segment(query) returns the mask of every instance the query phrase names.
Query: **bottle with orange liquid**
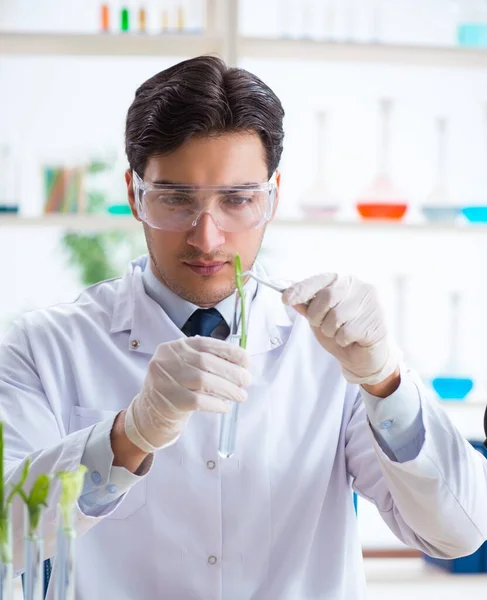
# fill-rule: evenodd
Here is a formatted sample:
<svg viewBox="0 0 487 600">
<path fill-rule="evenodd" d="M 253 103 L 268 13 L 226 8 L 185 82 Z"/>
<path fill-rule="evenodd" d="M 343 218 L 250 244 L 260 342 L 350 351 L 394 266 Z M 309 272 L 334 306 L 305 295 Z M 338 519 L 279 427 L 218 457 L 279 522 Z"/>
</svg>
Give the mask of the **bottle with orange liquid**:
<svg viewBox="0 0 487 600">
<path fill-rule="evenodd" d="M 356 205 L 357 210 L 363 219 L 398 220 L 402 219 L 407 211 L 408 205 L 401 192 L 391 179 L 390 172 L 390 117 L 392 110 L 393 100 L 384 98 L 380 100 L 379 124 L 380 128 L 377 168 L 377 175 L 371 183 L 361 194 Z"/>
<path fill-rule="evenodd" d="M 108 4 L 102 4 L 100 8 L 100 13 L 101 31 L 104 33 L 108 33 L 110 30 L 110 9 Z"/>
</svg>

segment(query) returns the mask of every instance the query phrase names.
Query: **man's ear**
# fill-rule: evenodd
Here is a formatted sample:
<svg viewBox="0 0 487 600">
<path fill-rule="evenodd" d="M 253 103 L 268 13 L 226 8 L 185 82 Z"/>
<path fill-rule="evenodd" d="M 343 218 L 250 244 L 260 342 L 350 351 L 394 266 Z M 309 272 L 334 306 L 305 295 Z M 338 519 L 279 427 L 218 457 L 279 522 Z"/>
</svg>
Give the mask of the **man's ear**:
<svg viewBox="0 0 487 600">
<path fill-rule="evenodd" d="M 136 206 L 133 185 L 133 177 L 131 169 L 127 169 L 125 173 L 125 179 L 127 187 L 127 192 L 128 200 L 131 210 L 132 214 L 137 221 L 142 221 L 138 214 Z"/>
<path fill-rule="evenodd" d="M 274 219 L 276 214 L 280 198 L 281 175 L 279 170 L 277 170 L 275 174 L 276 192 L 276 198 L 273 213 L 270 220 L 271 221 Z"/>
</svg>

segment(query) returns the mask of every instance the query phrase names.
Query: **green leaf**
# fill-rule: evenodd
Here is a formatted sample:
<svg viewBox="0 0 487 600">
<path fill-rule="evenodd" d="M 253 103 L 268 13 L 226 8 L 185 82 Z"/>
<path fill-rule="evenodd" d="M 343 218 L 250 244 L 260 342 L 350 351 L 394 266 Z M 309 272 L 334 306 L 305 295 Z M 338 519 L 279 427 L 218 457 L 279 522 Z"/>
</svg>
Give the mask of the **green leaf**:
<svg viewBox="0 0 487 600">
<path fill-rule="evenodd" d="M 7 499 L 7 506 L 14 500 L 15 495 L 19 495 L 26 504 L 27 502 L 27 497 L 23 489 L 24 486 L 29 474 L 31 462 L 29 458 L 27 458 L 24 464 L 21 476 L 18 482 L 12 485 L 12 488 L 9 495 Z"/>
<path fill-rule="evenodd" d="M 18 486 L 23 487 L 28 477 L 30 468 L 31 462 L 30 458 L 27 458 L 24 464 L 24 465 L 21 477 L 18 483 L 17 484 Z"/>
<path fill-rule="evenodd" d="M 37 478 L 32 487 L 28 498 L 27 499 L 27 504 L 29 516 L 29 533 L 32 537 L 34 535 L 39 524 L 42 508 L 47 506 L 47 499 L 50 487 L 50 476 L 43 474 Z"/>
<path fill-rule="evenodd" d="M 36 480 L 33 485 L 30 493 L 28 499 L 28 504 L 33 506 L 40 505 L 46 505 L 47 498 L 49 493 L 50 479 L 48 475 L 42 474 Z"/>
<path fill-rule="evenodd" d="M 89 164 L 87 168 L 88 172 L 93 174 L 105 171 L 109 168 L 108 164 L 102 161 L 94 161 Z"/>
<path fill-rule="evenodd" d="M 10 493 L 7 500 L 7 504 L 10 504 L 13 500 L 16 495 L 18 495 L 22 499 L 25 504 L 28 504 L 28 498 L 23 489 L 19 484 L 14 484 Z"/>
</svg>

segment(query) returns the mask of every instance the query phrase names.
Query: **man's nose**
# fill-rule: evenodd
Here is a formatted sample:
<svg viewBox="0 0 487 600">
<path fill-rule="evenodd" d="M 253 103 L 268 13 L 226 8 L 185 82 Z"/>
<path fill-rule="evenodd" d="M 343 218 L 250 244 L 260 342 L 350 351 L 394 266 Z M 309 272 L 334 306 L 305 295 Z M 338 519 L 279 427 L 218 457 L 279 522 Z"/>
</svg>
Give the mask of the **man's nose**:
<svg viewBox="0 0 487 600">
<path fill-rule="evenodd" d="M 198 217 L 196 225 L 192 227 L 188 235 L 187 242 L 190 245 L 199 249 L 202 253 L 209 254 L 217 248 L 224 244 L 226 240 L 224 232 L 218 228 L 211 214 L 207 212 L 205 212 Z"/>
</svg>

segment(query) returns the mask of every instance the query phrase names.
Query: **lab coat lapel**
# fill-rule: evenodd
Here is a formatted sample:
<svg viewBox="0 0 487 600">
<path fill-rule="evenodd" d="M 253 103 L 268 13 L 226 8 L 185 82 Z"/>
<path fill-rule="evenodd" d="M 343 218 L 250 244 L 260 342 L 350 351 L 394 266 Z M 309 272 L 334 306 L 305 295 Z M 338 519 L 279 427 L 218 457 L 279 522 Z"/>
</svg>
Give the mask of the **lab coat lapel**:
<svg viewBox="0 0 487 600">
<path fill-rule="evenodd" d="M 265 353 L 278 347 L 287 341 L 294 319 L 290 309 L 284 306 L 279 294 L 273 290 L 259 284 L 255 298 L 252 302 L 251 307 L 248 329 L 248 342 L 247 349 L 251 355 L 255 355 Z"/>
<path fill-rule="evenodd" d="M 143 257 L 131 263 L 127 273 L 121 283 L 112 321 L 111 333 L 130 330 L 129 343 L 129 350 L 153 355 L 159 344 L 186 337 L 172 321 L 160 305 L 147 295 L 143 284 L 142 275 L 147 257 Z"/>
<path fill-rule="evenodd" d="M 121 281 L 112 319 L 111 333 L 130 330 L 129 343 L 129 350 L 153 355 L 159 344 L 186 337 L 172 321 L 162 308 L 145 293 L 142 276 L 147 257 L 141 257 L 130 264 L 126 275 Z M 286 342 L 295 317 L 293 310 L 284 306 L 278 293 L 259 284 L 256 294 L 252 302 L 248 328 L 248 350 L 251 355 L 261 354 L 274 349 Z"/>
</svg>

